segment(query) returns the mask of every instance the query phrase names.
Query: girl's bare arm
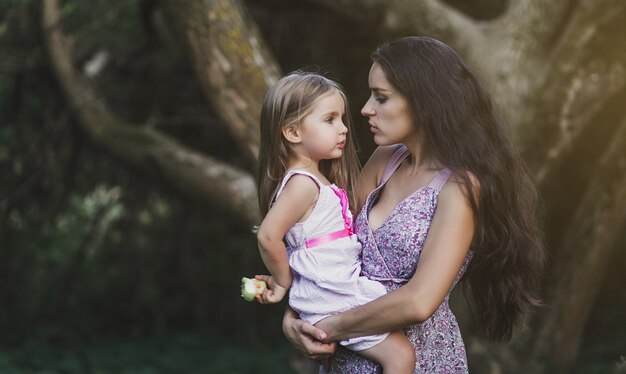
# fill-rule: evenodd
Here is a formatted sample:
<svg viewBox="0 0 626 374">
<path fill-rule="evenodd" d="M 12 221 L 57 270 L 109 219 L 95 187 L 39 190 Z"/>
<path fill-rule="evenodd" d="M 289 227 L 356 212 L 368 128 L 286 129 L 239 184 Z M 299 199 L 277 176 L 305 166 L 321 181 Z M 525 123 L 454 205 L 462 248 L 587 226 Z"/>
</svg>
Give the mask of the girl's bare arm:
<svg viewBox="0 0 626 374">
<path fill-rule="evenodd" d="M 291 284 L 291 272 L 283 239 L 289 229 L 309 212 L 316 202 L 319 192 L 318 185 L 307 176 L 301 175 L 293 175 L 279 197 L 268 212 L 260 226 L 257 235 L 258 245 L 263 262 L 272 276 L 274 282 L 284 288 L 289 288 Z"/>
</svg>

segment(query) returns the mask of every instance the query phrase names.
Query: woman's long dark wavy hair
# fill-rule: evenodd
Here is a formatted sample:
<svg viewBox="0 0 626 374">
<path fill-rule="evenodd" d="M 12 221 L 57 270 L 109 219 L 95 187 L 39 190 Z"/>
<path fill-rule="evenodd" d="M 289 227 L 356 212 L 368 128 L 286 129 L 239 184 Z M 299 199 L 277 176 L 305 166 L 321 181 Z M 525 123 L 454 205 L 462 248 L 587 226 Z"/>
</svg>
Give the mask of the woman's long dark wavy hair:
<svg viewBox="0 0 626 374">
<path fill-rule="evenodd" d="M 417 130 L 423 140 L 422 145 L 425 158 L 437 160 L 452 169 L 456 177 L 462 182 L 476 221 L 473 244 L 474 256 L 466 274 L 480 320 L 486 328 L 487 334 L 491 339 L 507 341 L 523 323 L 524 312 L 528 306 L 541 303 L 535 296 L 544 262 L 544 250 L 537 222 L 537 194 L 528 172 L 505 127 L 497 118 L 491 100 L 472 73 L 454 50 L 439 41 L 425 37 L 408 37 L 382 44 L 372 53 L 371 60 L 381 66 L 388 80 L 409 102 Z"/>
</svg>

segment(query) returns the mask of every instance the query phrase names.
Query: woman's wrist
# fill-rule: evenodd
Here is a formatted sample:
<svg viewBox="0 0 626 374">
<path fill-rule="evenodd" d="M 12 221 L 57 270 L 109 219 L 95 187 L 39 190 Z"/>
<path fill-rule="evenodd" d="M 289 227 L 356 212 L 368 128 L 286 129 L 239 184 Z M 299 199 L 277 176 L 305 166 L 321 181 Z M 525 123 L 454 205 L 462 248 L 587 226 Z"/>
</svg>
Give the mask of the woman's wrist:
<svg viewBox="0 0 626 374">
<path fill-rule="evenodd" d="M 289 307 L 287 307 L 284 314 L 282 322 L 283 335 L 284 334 L 285 336 L 289 336 L 290 330 L 292 327 L 294 321 L 298 319 L 298 315 L 297 314 L 294 310 Z"/>
<path fill-rule="evenodd" d="M 345 340 L 339 328 L 341 319 L 342 319 L 341 314 L 337 314 L 326 318 L 318 322 L 315 326 L 326 333 L 326 337 L 321 341 L 325 342 L 329 342 L 341 340 Z"/>
</svg>

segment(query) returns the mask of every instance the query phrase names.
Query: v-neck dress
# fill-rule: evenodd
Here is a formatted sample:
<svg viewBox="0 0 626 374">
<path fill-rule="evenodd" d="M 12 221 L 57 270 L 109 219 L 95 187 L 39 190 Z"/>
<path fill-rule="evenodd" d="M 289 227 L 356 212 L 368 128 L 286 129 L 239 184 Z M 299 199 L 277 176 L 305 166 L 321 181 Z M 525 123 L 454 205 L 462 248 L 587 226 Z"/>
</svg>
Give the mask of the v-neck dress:
<svg viewBox="0 0 626 374">
<path fill-rule="evenodd" d="M 378 198 L 382 188 L 400 164 L 409 154 L 408 149 L 401 144 L 393 155 L 386 167 L 378 187 L 371 192 L 355 222 L 355 230 L 362 245 L 362 275 L 382 283 L 389 292 L 406 284 L 413 276 L 419 261 L 422 249 L 437 207 L 439 192 L 452 172 L 446 168 L 442 169 L 430 184 L 417 190 L 399 203 L 376 231 L 371 229 L 368 220 L 369 213 Z M 449 306 L 449 294 L 465 272 L 473 254 L 470 250 L 448 293 L 435 313 L 426 321 L 404 328 L 405 333 L 415 349 L 416 359 L 415 373 L 467 373 L 468 369 L 465 348 L 456 319 Z M 383 373 L 379 365 L 339 346 L 331 361 L 330 374 L 341 374 Z M 323 368 L 319 372 L 325 372 Z"/>
</svg>

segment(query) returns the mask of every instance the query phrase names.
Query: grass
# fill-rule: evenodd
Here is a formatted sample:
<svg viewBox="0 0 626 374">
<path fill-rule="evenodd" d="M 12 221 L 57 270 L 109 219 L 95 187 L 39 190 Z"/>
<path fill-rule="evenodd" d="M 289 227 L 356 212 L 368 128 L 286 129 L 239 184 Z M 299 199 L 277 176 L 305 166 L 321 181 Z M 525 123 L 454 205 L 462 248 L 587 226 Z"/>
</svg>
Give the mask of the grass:
<svg viewBox="0 0 626 374">
<path fill-rule="evenodd" d="M 78 346 L 66 345 L 57 345 L 39 342 L 29 342 L 20 347 L 0 350 L 0 373 L 7 374 L 89 373 L 98 374 L 112 373 L 121 374 L 193 373 L 222 373 L 226 374 L 263 373 L 293 373 L 289 366 L 289 352 L 285 342 L 264 348 L 263 352 L 232 343 L 222 343 L 213 336 L 197 334 L 181 334 L 172 336 L 148 339 L 115 339 L 99 340 L 91 344 Z"/>
</svg>

